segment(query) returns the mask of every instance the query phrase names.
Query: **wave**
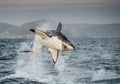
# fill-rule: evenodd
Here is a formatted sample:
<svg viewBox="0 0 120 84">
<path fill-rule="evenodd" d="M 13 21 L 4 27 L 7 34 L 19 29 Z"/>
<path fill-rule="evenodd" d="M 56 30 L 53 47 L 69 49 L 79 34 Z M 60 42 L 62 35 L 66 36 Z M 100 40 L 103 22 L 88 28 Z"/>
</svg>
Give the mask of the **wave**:
<svg viewBox="0 0 120 84">
<path fill-rule="evenodd" d="M 106 82 L 115 83 L 116 81 L 116 83 L 120 82 L 120 75 L 115 73 L 116 72 L 114 72 L 107 70 L 106 70 L 102 68 L 103 69 L 97 70 L 99 71 L 94 72 L 92 79 L 92 82 L 95 83 L 101 83 Z"/>
</svg>

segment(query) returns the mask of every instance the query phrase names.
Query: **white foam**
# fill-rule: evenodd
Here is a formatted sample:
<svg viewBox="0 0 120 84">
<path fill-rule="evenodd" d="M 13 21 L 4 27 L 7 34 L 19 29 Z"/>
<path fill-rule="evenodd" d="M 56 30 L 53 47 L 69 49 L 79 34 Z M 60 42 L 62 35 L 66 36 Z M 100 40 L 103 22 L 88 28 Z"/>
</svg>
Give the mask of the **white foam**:
<svg viewBox="0 0 120 84">
<path fill-rule="evenodd" d="M 101 69 L 99 70 L 93 74 L 92 80 L 95 81 L 104 80 L 113 79 L 120 78 L 120 75 L 116 74 L 117 73 L 110 71 L 106 71 L 105 69 Z"/>
<path fill-rule="evenodd" d="M 73 83 L 74 77 L 75 76 L 68 76 L 68 73 L 66 72 L 68 72 L 70 68 L 68 68 L 66 62 L 65 64 L 65 60 L 68 60 L 69 59 L 69 55 L 63 56 L 61 56 L 61 52 L 58 60 L 56 64 L 55 63 L 55 68 L 59 73 L 57 77 L 57 78 L 59 82 L 59 83 L 63 83 L 64 84 L 64 83 L 71 84 L 75 84 Z M 65 53 L 68 54 L 70 53 Z"/>
<path fill-rule="evenodd" d="M 112 57 L 111 53 L 104 51 L 104 54 L 101 55 L 101 58 L 104 59 L 113 59 L 113 55 Z"/>
<path fill-rule="evenodd" d="M 24 53 L 18 52 L 18 57 L 16 67 L 14 76 L 16 77 L 20 77 L 27 78 L 31 80 L 35 80 L 39 82 L 43 82 L 47 83 L 52 82 L 55 77 L 50 75 L 46 75 L 46 72 L 50 72 L 48 71 L 49 67 L 46 66 L 49 66 L 49 64 L 47 65 L 43 64 L 45 63 L 41 61 L 45 61 L 43 55 L 47 55 L 48 54 L 43 54 L 42 56 L 42 52 L 40 53 L 31 53 L 33 52 L 29 53 Z M 26 46 L 30 46 L 27 44 L 26 42 Z M 23 44 L 25 44 L 24 42 Z"/>
<path fill-rule="evenodd" d="M 29 42 L 24 42 L 20 43 L 20 45 L 17 51 L 20 52 L 21 51 L 30 50 L 31 48 L 31 43 Z M 29 45 L 29 46 L 28 47 L 28 45 Z"/>
<path fill-rule="evenodd" d="M 41 37 L 40 36 L 36 34 L 34 38 L 33 45 L 32 49 L 33 53 L 38 53 L 39 54 L 42 50 L 42 46 L 40 42 Z"/>
</svg>

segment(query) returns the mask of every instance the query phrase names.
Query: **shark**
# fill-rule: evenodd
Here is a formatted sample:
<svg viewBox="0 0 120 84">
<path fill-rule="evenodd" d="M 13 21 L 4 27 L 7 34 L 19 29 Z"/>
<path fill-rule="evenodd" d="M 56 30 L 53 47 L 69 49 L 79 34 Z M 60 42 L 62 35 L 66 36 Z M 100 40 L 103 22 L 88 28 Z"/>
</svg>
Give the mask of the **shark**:
<svg viewBox="0 0 120 84">
<path fill-rule="evenodd" d="M 47 47 L 50 52 L 51 53 L 54 64 L 56 63 L 58 58 L 59 52 L 60 51 L 64 52 L 65 51 L 75 50 L 75 47 L 68 39 L 61 31 L 62 27 L 62 23 L 60 21 L 59 23 L 56 30 L 49 30 L 45 32 L 39 29 L 31 29 L 29 30 L 37 34 L 41 37 L 40 41 L 39 41 L 43 48 L 46 47 Z"/>
</svg>

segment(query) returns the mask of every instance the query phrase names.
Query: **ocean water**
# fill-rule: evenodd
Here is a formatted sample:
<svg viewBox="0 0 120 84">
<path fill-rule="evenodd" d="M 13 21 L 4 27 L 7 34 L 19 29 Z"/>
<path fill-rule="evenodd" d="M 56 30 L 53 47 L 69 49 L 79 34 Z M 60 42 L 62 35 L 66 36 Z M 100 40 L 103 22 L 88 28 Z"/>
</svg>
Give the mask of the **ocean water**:
<svg viewBox="0 0 120 84">
<path fill-rule="evenodd" d="M 58 60 L 56 64 L 53 64 L 53 63 L 51 55 L 46 48 L 38 54 L 35 54 L 31 52 L 20 52 L 22 51 L 31 49 L 31 45 L 33 41 L 32 39 L 1 39 L 0 42 L 0 84 L 120 84 L 120 39 L 118 38 L 81 38 L 77 39 L 70 39 L 71 42 L 75 45 L 76 49 L 75 51 L 60 52 Z"/>
</svg>

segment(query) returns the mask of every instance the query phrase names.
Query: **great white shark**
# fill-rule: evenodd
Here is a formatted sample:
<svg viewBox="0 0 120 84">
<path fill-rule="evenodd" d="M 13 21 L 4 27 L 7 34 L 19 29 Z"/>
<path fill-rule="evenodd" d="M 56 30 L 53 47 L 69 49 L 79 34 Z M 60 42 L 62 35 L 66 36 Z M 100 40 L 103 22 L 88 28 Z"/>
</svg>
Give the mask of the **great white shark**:
<svg viewBox="0 0 120 84">
<path fill-rule="evenodd" d="M 56 30 L 50 30 L 45 32 L 39 29 L 30 29 L 30 31 L 31 31 L 39 35 L 40 35 L 41 39 L 40 38 L 40 42 L 42 46 L 43 47 L 47 47 L 51 54 L 53 59 L 54 64 L 57 62 L 59 51 L 64 51 L 75 50 L 75 47 L 74 46 L 62 32 L 61 33 L 62 25 L 60 21 L 59 23 Z"/>
</svg>

